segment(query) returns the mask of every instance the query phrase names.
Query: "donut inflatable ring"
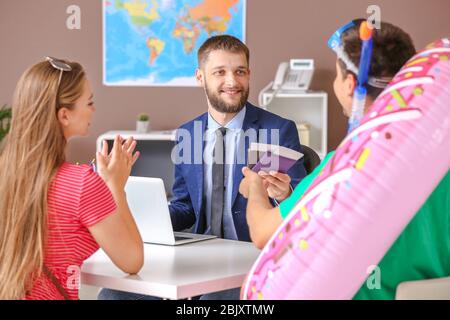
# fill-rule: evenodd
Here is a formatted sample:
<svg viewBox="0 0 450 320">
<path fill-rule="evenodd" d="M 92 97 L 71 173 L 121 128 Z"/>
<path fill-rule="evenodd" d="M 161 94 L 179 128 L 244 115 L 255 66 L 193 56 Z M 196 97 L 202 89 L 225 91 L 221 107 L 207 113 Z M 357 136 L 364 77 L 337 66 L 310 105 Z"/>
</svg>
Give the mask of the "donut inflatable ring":
<svg viewBox="0 0 450 320">
<path fill-rule="evenodd" d="M 378 264 L 393 243 L 450 168 L 450 39 L 442 39 L 435 42 L 409 60 L 380 95 L 362 120 L 360 126 L 350 132 L 337 149 L 334 155 L 298 202 L 267 244 L 253 266 L 243 285 L 243 299 L 352 299 L 367 277 L 371 266 Z"/>
</svg>

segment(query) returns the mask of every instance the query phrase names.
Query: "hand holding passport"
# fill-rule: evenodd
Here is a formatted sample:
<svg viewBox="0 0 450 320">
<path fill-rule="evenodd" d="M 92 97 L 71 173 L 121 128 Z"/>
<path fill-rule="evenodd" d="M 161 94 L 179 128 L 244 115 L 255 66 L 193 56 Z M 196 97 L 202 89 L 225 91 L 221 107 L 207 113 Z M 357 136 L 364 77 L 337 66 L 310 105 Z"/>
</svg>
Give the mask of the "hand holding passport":
<svg viewBox="0 0 450 320">
<path fill-rule="evenodd" d="M 294 150 L 282 146 L 259 143 L 251 143 L 248 152 L 248 167 L 255 172 L 264 171 L 268 173 L 271 171 L 281 172 L 286 174 L 291 167 L 303 156 L 303 154 Z"/>
</svg>

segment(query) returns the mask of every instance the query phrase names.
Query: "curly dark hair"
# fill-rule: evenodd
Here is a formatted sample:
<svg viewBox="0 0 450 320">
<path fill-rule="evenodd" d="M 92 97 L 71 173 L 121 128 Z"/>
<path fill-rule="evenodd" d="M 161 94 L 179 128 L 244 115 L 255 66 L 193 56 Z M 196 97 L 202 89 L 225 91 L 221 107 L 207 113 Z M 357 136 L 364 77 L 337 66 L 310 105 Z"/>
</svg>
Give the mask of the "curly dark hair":
<svg viewBox="0 0 450 320">
<path fill-rule="evenodd" d="M 373 36 L 373 53 L 369 72 L 369 76 L 374 77 L 393 77 L 401 68 L 416 52 L 412 39 L 408 34 L 398 27 L 386 22 L 381 22 L 381 29 L 374 29 Z M 354 26 L 343 33 L 341 38 L 343 43 L 344 49 L 351 61 L 357 66 L 359 66 L 362 44 L 359 38 L 359 30 L 360 24 L 366 19 L 358 19 L 353 20 Z M 374 87 L 367 85 L 367 94 L 374 100 L 384 89 Z M 343 73 L 344 79 L 350 72 L 356 79 L 356 75 L 352 71 L 348 70 L 344 62 L 339 58 L 339 64 Z"/>
</svg>

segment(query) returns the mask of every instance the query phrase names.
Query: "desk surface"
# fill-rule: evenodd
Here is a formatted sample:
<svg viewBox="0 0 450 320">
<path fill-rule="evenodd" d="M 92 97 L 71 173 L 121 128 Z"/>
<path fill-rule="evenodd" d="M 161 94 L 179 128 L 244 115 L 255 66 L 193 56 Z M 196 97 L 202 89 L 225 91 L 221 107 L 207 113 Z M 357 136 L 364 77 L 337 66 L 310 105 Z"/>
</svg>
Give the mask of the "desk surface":
<svg viewBox="0 0 450 320">
<path fill-rule="evenodd" d="M 114 265 L 101 249 L 83 264 L 81 279 L 84 284 L 172 299 L 183 299 L 211 292 L 240 287 L 259 253 L 252 243 L 218 239 L 213 239 L 179 246 L 169 246 L 144 244 L 145 263 L 138 275 L 128 275 L 124 273 Z"/>
</svg>

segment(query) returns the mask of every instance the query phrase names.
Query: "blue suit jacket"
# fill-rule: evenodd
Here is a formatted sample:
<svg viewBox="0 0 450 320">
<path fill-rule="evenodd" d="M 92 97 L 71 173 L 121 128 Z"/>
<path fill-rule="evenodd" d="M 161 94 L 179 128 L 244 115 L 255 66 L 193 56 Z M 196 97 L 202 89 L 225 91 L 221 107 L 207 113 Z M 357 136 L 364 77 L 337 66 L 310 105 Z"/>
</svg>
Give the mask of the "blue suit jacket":
<svg viewBox="0 0 450 320">
<path fill-rule="evenodd" d="M 175 176 L 173 188 L 173 198 L 169 206 L 173 227 L 176 232 L 194 226 L 193 233 L 204 233 L 206 226 L 205 200 L 203 194 L 203 177 L 204 173 L 203 166 L 203 151 L 205 144 L 202 138 L 207 127 L 208 113 L 205 113 L 197 118 L 181 126 L 177 131 L 177 144 L 182 143 L 190 148 L 175 148 L 177 155 L 181 158 L 190 160 L 175 165 Z M 279 144 L 294 150 L 302 152 L 297 129 L 294 122 L 281 117 L 247 103 L 245 117 L 242 128 L 244 132 L 251 128 L 255 129 L 259 136 L 259 129 L 279 129 Z M 239 240 L 244 241 L 251 241 L 246 218 L 246 210 L 247 200 L 238 192 L 240 183 L 243 177 L 241 170 L 244 164 L 236 164 L 233 176 L 232 211 L 235 229 Z M 287 172 L 291 178 L 291 183 L 294 188 L 306 174 L 302 158 Z M 245 138 L 245 150 L 248 150 L 250 143 L 255 141 L 248 141 L 252 138 Z M 202 139 L 202 143 L 194 144 L 194 138 L 197 134 L 197 139 Z M 271 144 L 271 136 L 269 132 L 267 141 L 259 141 Z M 189 133 L 188 137 L 182 133 Z M 245 157 L 247 164 L 247 151 Z M 191 141 L 183 141 L 188 138 Z M 185 155 L 184 152 L 191 152 Z"/>
</svg>

